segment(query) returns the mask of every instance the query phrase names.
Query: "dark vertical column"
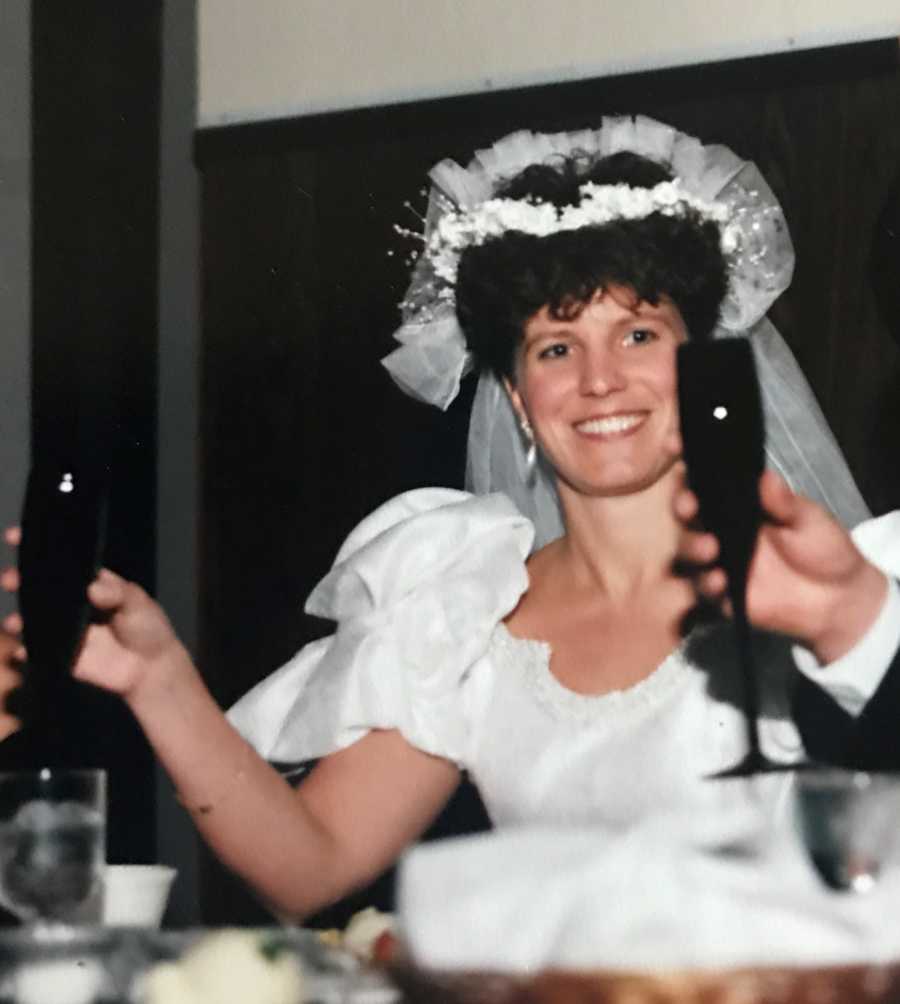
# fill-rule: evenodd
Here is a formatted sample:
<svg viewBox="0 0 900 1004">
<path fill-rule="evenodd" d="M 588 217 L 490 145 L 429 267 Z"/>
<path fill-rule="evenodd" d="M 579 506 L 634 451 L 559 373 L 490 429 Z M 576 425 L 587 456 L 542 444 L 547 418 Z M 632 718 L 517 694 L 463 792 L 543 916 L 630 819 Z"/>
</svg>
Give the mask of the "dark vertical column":
<svg viewBox="0 0 900 1004">
<path fill-rule="evenodd" d="M 33 277 L 32 457 L 54 454 L 76 462 L 99 461 L 112 465 L 113 483 L 106 564 L 153 589 L 155 549 L 159 118 L 161 0 L 130 0 L 127 6 L 107 0 L 39 0 L 32 11 Z M 152 758 L 130 715 L 117 699 L 79 685 L 73 695 L 68 717 L 75 724 L 69 741 L 71 762 L 97 762 L 110 770 L 110 860 L 140 860 L 154 856 L 154 784 Z"/>
<path fill-rule="evenodd" d="M 178 0 L 164 5 L 162 57 L 160 194 L 159 359 L 157 505 L 159 531 L 157 545 L 158 597 L 182 640 L 191 651 L 196 651 L 197 624 L 198 370 L 198 185 L 192 157 L 195 120 L 197 27 L 195 0 Z M 160 767 L 157 772 L 157 849 L 160 861 L 178 866 L 179 874 L 170 899 L 167 923 L 177 926 L 195 926 L 200 921 L 197 873 L 197 835 L 190 818 L 175 800 L 169 780 Z"/>
</svg>

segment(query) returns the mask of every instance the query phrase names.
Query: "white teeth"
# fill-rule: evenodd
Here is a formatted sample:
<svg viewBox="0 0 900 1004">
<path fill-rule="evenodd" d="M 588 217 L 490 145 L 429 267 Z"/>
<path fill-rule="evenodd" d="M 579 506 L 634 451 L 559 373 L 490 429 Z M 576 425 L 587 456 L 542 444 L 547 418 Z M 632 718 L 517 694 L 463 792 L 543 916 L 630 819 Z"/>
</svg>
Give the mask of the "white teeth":
<svg viewBox="0 0 900 1004">
<path fill-rule="evenodd" d="M 577 431 L 592 434 L 608 434 L 626 431 L 638 425 L 643 419 L 642 415 L 619 415 L 585 421 L 576 425 Z"/>
</svg>

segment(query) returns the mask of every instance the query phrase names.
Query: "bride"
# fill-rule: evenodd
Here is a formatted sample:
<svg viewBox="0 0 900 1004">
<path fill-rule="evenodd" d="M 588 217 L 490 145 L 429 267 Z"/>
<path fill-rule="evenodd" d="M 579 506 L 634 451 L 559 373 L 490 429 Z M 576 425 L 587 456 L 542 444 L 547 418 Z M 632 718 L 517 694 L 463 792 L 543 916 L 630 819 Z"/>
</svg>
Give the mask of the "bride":
<svg viewBox="0 0 900 1004">
<path fill-rule="evenodd" d="M 809 679 L 862 725 L 899 642 L 900 528 L 892 516 L 862 523 L 851 536 L 826 507 L 851 526 L 867 515 L 791 356 L 763 315 L 791 278 L 792 253 L 780 209 L 754 166 L 651 120 L 616 119 L 576 134 L 549 136 L 518 133 L 479 153 L 467 169 L 447 160 L 435 168 L 426 231 L 388 369 L 406 391 L 445 408 L 472 364 L 482 373 L 472 415 L 468 474 L 475 493 L 419 489 L 387 502 L 352 531 L 306 608 L 337 623 L 334 636 L 311 644 L 223 715 L 160 609 L 139 587 L 104 569 L 88 591 L 107 622 L 91 626 L 74 676 L 123 696 L 208 843 L 280 916 L 301 917 L 373 879 L 428 827 L 467 771 L 496 825 L 585 822 L 614 835 L 656 811 L 702 809 L 722 789 L 704 778 L 741 757 L 745 733 L 733 696 L 736 673 L 727 622 L 690 628 L 699 593 L 708 605 L 721 603 L 727 585 L 714 538 L 696 526 L 697 502 L 683 482 L 674 357 L 685 340 L 752 333 L 766 394 L 770 462 L 794 484 L 769 469 L 758 486 L 766 517 L 751 569 L 747 606 L 765 649 L 761 732 L 766 753 L 786 761 L 798 755 L 805 741 L 790 712 L 799 680 Z M 296 791 L 266 762 L 316 759 L 318 764 Z M 773 812 L 788 775 L 776 776 L 764 806 Z"/>
</svg>

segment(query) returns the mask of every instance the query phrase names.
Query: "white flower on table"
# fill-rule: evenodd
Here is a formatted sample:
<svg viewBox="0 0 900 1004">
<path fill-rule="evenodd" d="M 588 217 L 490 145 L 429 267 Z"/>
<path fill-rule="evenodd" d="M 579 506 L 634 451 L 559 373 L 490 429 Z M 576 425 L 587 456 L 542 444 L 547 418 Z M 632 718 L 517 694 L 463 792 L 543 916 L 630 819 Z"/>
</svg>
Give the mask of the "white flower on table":
<svg viewBox="0 0 900 1004">
<path fill-rule="evenodd" d="M 258 931 L 227 929 L 206 935 L 184 953 L 179 961 L 155 965 L 143 978 L 138 995 L 141 1004 L 246 1004 L 298 1004 L 305 999 L 303 976 L 299 962 L 292 953 L 284 951 L 273 955 L 264 951 L 264 942 Z"/>
</svg>

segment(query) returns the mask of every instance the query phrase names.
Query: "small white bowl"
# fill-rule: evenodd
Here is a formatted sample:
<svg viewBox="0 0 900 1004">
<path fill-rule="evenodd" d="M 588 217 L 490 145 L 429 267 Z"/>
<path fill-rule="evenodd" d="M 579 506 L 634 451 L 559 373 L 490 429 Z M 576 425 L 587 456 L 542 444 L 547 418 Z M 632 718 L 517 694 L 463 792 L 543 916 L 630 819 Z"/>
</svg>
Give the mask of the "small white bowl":
<svg viewBox="0 0 900 1004">
<path fill-rule="evenodd" d="M 129 864 L 125 865 L 107 865 L 105 869 L 102 921 L 104 926 L 138 927 L 155 929 L 160 927 L 166 908 L 171 887 L 177 873 L 176 869 L 165 865 L 147 864 Z"/>
</svg>

